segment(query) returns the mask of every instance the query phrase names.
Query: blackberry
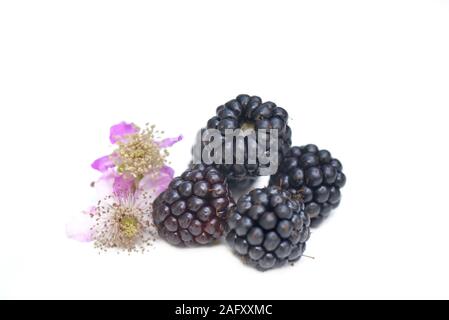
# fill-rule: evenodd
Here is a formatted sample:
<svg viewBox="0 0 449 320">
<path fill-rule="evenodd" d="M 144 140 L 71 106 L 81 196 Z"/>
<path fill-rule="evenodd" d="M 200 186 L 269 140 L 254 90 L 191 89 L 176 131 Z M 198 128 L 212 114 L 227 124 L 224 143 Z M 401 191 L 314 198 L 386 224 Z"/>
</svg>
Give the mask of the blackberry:
<svg viewBox="0 0 449 320">
<path fill-rule="evenodd" d="M 225 220 L 225 213 L 234 203 L 223 175 L 213 166 L 196 165 L 185 171 L 181 176 L 174 179 L 170 184 L 167 190 L 159 195 L 154 202 L 153 215 L 153 219 L 160 236 L 171 244 L 179 246 L 183 246 L 206 245 L 218 239 L 223 235 Z"/>
<path fill-rule="evenodd" d="M 341 199 L 341 193 L 340 189 L 344 187 L 346 182 L 346 177 L 342 171 L 343 169 L 341 162 L 333 158 L 330 152 L 326 150 L 321 150 L 315 145 L 310 144 L 302 147 L 292 147 L 287 153 L 283 161 L 279 167 L 279 172 L 270 178 L 270 185 L 275 185 L 290 191 L 301 193 L 305 204 L 305 211 L 312 220 L 314 225 L 320 222 L 330 214 L 331 210 L 339 206 Z"/>
<path fill-rule="evenodd" d="M 246 192 L 251 189 L 252 186 L 256 183 L 258 179 L 256 178 L 249 178 L 245 180 L 238 180 L 227 178 L 226 179 L 227 183 L 232 195 L 235 199 L 236 194 Z M 192 168 L 196 166 L 193 162 L 194 161 L 190 161 L 188 164 L 188 168 Z"/>
<path fill-rule="evenodd" d="M 254 190 L 239 199 L 237 205 L 229 210 L 227 221 L 227 233 L 226 240 L 236 253 L 247 263 L 262 271 L 281 266 L 289 262 L 297 262 L 303 254 L 310 234 L 310 219 L 304 212 L 302 203 L 294 199 L 290 193 L 277 187 L 272 186 L 267 188 Z"/>
<path fill-rule="evenodd" d="M 231 179 L 228 179 L 228 183 L 230 190 L 231 190 L 234 197 L 239 197 L 238 194 L 242 195 L 252 189 L 253 189 L 252 186 L 257 182 L 257 178 L 248 178 L 248 179 L 240 181 Z"/>
<path fill-rule="evenodd" d="M 216 115 L 208 121 L 206 129 L 216 129 L 220 131 L 222 136 L 221 144 L 224 151 L 229 146 L 225 142 L 225 130 L 230 129 L 234 130 L 239 129 L 243 131 L 253 130 L 257 133 L 261 129 L 277 129 L 279 138 L 279 156 L 278 163 L 280 163 L 282 158 L 282 154 L 288 150 L 292 143 L 291 138 L 292 133 L 288 123 L 288 114 L 286 110 L 278 106 L 272 102 L 262 102 L 260 97 L 242 94 L 236 98 L 217 108 Z M 222 164 L 217 164 L 217 168 L 224 173 L 227 179 L 241 181 L 253 177 L 253 178 L 262 175 L 260 170 L 270 165 L 260 163 L 257 159 L 255 164 L 249 163 L 248 156 L 248 139 L 245 139 L 243 164 L 239 164 L 236 158 L 236 151 L 234 154 L 233 162 L 229 164 L 225 160 L 225 152 L 223 152 Z M 203 142 L 202 147 L 208 144 Z M 234 152 L 237 147 L 233 146 Z M 268 152 L 269 144 L 266 151 Z"/>
</svg>

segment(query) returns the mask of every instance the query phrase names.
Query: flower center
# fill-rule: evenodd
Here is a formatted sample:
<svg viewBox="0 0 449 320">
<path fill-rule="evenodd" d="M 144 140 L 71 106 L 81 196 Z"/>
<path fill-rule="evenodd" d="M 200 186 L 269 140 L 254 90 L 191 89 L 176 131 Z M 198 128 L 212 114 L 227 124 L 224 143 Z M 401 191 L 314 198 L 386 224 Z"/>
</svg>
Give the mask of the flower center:
<svg viewBox="0 0 449 320">
<path fill-rule="evenodd" d="M 126 140 L 117 143 L 119 147 L 115 154 L 118 154 L 117 166 L 120 173 L 129 173 L 135 177 L 139 177 L 158 170 L 164 165 L 167 154 L 162 153 L 158 145 L 154 141 L 154 128 L 152 127 L 135 134 L 129 135 Z"/>
<path fill-rule="evenodd" d="M 133 238 L 138 234 L 139 230 L 139 223 L 136 217 L 130 216 L 125 216 L 120 219 L 119 225 L 120 229 L 120 230 L 125 237 L 129 239 Z"/>
</svg>

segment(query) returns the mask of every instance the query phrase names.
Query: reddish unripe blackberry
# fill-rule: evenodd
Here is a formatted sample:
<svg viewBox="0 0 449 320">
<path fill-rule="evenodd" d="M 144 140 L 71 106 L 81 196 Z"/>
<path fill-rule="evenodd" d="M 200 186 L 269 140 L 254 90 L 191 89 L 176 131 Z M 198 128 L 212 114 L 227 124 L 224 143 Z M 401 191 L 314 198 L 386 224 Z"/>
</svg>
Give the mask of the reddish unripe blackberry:
<svg viewBox="0 0 449 320">
<path fill-rule="evenodd" d="M 289 192 L 273 186 L 262 189 L 255 189 L 248 194 L 240 198 L 236 206 L 230 209 L 227 220 L 227 235 L 226 239 L 237 255 L 241 256 L 246 263 L 263 271 L 278 267 L 290 262 L 297 262 L 303 254 L 310 234 L 310 218 L 304 213 L 302 203 L 298 202 Z"/>
<path fill-rule="evenodd" d="M 292 147 L 287 153 L 276 174 L 271 177 L 270 181 L 270 185 L 274 185 L 293 192 L 298 192 L 302 195 L 305 206 L 305 211 L 312 220 L 314 225 L 319 223 L 322 219 L 327 217 L 331 211 L 339 206 L 341 199 L 341 189 L 346 185 L 346 179 L 341 162 L 333 157 L 329 151 L 325 150 L 321 150 L 316 146 L 312 144 L 300 147 Z"/>
<path fill-rule="evenodd" d="M 211 166 L 197 165 L 185 171 L 181 176 L 174 179 L 165 192 L 161 193 L 154 203 L 153 214 L 153 219 L 160 236 L 172 245 L 183 246 L 206 245 L 218 239 L 223 235 L 226 211 L 234 204 L 227 184 L 222 174 L 215 168 Z"/>
</svg>

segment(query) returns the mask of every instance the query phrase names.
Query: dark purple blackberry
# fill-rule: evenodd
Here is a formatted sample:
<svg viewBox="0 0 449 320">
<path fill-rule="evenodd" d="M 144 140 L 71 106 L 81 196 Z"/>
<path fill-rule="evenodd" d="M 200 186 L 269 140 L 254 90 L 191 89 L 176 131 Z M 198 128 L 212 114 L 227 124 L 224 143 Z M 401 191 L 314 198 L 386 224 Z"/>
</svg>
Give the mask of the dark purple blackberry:
<svg viewBox="0 0 449 320">
<path fill-rule="evenodd" d="M 245 131 L 253 129 L 256 133 L 260 129 L 277 129 L 279 138 L 279 152 L 278 163 L 280 163 L 282 158 L 282 154 L 288 150 L 291 145 L 291 130 L 288 124 L 288 114 L 286 110 L 279 107 L 273 102 L 262 102 L 261 98 L 243 94 L 221 106 L 216 109 L 216 115 L 207 122 L 207 129 L 216 129 L 220 131 L 222 135 L 222 139 L 221 144 L 224 150 L 229 146 L 225 142 L 224 136 L 227 129 L 241 129 Z M 217 168 L 224 173 L 228 179 L 239 181 L 254 177 L 261 176 L 261 169 L 270 166 L 267 164 L 262 164 L 258 160 L 253 165 L 248 159 L 248 139 L 245 139 L 243 164 L 239 164 L 234 152 L 233 164 L 226 164 L 224 151 L 223 154 L 223 160 L 222 164 L 217 164 Z M 265 150 L 269 152 L 269 145 Z M 203 142 L 202 147 L 208 144 Z"/>
<path fill-rule="evenodd" d="M 240 195 L 249 191 L 253 185 L 257 182 L 258 178 L 249 178 L 245 180 L 238 180 L 226 178 L 227 182 L 232 195 L 233 195 L 235 199 L 240 193 Z M 188 168 L 192 168 L 196 166 L 192 161 L 188 163 Z"/>
<path fill-rule="evenodd" d="M 289 150 L 280 166 L 277 174 L 272 176 L 270 180 L 270 185 L 274 185 L 292 191 L 301 193 L 305 204 L 305 211 L 315 224 L 319 223 L 322 219 L 327 217 L 331 210 L 339 206 L 341 199 L 341 194 L 340 189 L 343 188 L 346 182 L 346 177 L 342 171 L 343 167 L 339 160 L 332 158 L 331 153 L 326 150 L 319 150 L 317 146 L 311 144 L 300 147 L 293 147 Z"/>
<path fill-rule="evenodd" d="M 153 219 L 160 236 L 171 244 L 181 246 L 206 245 L 218 239 L 224 234 L 225 215 L 227 211 L 234 203 L 222 173 L 212 166 L 196 165 L 184 172 L 181 176 L 174 179 L 169 186 L 167 190 L 160 195 L 154 202 L 153 214 Z"/>
<path fill-rule="evenodd" d="M 242 195 L 246 193 L 250 190 L 253 189 L 253 185 L 257 182 L 258 178 L 249 178 L 249 179 L 238 181 L 239 180 L 228 179 L 228 184 L 231 191 L 235 199 Z"/>
<path fill-rule="evenodd" d="M 264 189 L 255 189 L 248 194 L 240 198 L 236 206 L 230 209 L 227 220 L 227 241 L 236 253 L 247 263 L 262 271 L 281 266 L 289 262 L 297 262 L 303 254 L 310 234 L 310 218 L 303 212 L 303 204 L 293 199 L 290 193 L 277 187 L 272 186 Z"/>
</svg>

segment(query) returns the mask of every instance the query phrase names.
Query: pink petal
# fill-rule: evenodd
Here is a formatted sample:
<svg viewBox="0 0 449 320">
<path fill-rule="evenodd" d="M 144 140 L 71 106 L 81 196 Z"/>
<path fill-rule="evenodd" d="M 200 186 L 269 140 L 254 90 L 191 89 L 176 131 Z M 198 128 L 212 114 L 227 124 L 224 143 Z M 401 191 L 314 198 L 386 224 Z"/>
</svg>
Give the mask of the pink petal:
<svg viewBox="0 0 449 320">
<path fill-rule="evenodd" d="M 107 171 L 103 172 L 102 176 L 96 181 L 94 185 L 97 196 L 99 200 L 102 200 L 109 196 L 113 195 L 114 190 L 113 186 L 116 178 L 118 176 L 117 172 L 113 169 L 108 169 Z"/>
<path fill-rule="evenodd" d="M 100 158 L 94 161 L 91 165 L 92 168 L 101 172 L 105 172 L 109 169 L 115 167 L 115 163 L 113 161 L 111 156 L 109 155 Z"/>
<path fill-rule="evenodd" d="M 132 177 L 127 177 L 124 175 L 119 175 L 115 177 L 113 184 L 113 192 L 115 196 L 122 198 L 127 198 L 129 195 L 134 194 L 135 190 L 135 179 Z"/>
<path fill-rule="evenodd" d="M 118 141 L 123 140 L 121 139 L 131 134 L 137 133 L 139 129 L 138 128 L 135 124 L 131 123 L 122 122 L 118 124 L 111 127 L 110 132 L 110 140 L 112 144 L 114 144 Z"/>
<path fill-rule="evenodd" d="M 93 233 L 92 228 L 94 225 L 95 220 L 93 219 L 91 215 L 95 214 L 95 207 L 91 207 L 89 210 L 85 211 L 81 214 L 79 214 L 71 219 L 66 225 L 66 234 L 68 238 L 82 242 L 89 242 L 93 240 Z"/>
<path fill-rule="evenodd" d="M 173 146 L 175 144 L 183 139 L 183 137 L 181 134 L 180 136 L 173 138 L 167 138 L 161 141 L 155 143 L 161 148 L 165 148 Z"/>
<path fill-rule="evenodd" d="M 174 170 L 168 166 L 164 166 L 156 177 L 151 175 L 148 175 L 143 178 L 142 179 L 139 184 L 139 190 L 142 191 L 151 193 L 154 198 L 167 189 L 174 176 Z"/>
</svg>

